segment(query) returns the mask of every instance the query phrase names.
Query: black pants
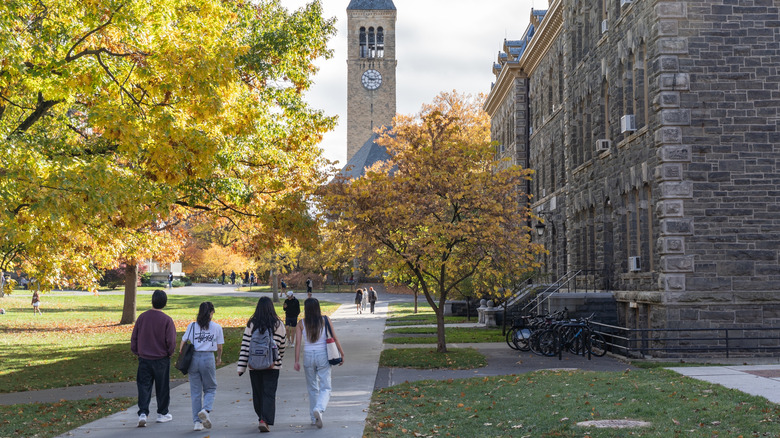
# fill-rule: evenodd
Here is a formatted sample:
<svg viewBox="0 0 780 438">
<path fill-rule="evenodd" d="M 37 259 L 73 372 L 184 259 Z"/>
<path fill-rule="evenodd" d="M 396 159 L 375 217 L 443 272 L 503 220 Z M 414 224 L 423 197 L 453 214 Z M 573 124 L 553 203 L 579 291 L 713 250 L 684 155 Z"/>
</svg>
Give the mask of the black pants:
<svg viewBox="0 0 780 438">
<path fill-rule="evenodd" d="M 170 395 L 170 358 L 157 359 L 153 360 L 139 357 L 138 360 L 137 381 L 138 397 L 138 415 L 144 414 L 149 415 L 149 406 L 151 399 L 152 386 L 154 386 L 157 404 L 157 414 L 167 415 L 169 411 Z"/>
<path fill-rule="evenodd" d="M 373 315 L 374 311 L 376 302 L 374 301 L 370 301 L 370 313 L 372 313 Z"/>
<path fill-rule="evenodd" d="M 250 370 L 250 378 L 252 389 L 254 409 L 257 415 L 259 421 L 264 421 L 269 425 L 273 425 L 275 417 L 275 401 L 279 375 L 279 369 L 273 369 L 269 370 Z"/>
</svg>

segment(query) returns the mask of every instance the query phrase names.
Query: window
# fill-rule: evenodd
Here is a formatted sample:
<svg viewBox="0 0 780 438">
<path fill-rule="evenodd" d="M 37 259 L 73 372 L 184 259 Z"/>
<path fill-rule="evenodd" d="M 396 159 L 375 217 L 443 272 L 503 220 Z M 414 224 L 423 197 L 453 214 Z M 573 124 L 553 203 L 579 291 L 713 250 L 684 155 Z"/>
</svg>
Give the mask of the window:
<svg viewBox="0 0 780 438">
<path fill-rule="evenodd" d="M 602 118 L 603 116 L 602 125 L 602 139 L 611 139 L 610 134 L 609 111 L 609 97 L 610 99 L 609 90 L 609 84 L 604 76 L 602 83 Z"/>
<path fill-rule="evenodd" d="M 634 82 L 637 89 L 635 96 L 637 101 L 636 108 L 636 120 L 637 128 L 643 127 L 647 124 L 648 104 L 648 90 L 649 86 L 647 74 L 647 58 L 646 47 L 644 41 L 640 46 L 635 65 L 635 73 Z"/>
<path fill-rule="evenodd" d="M 382 27 L 378 27 L 377 30 L 377 50 L 376 57 L 380 58 L 384 57 L 384 32 Z"/>
<path fill-rule="evenodd" d="M 366 58 L 368 55 L 367 50 L 367 46 L 366 31 L 365 27 L 361 27 L 359 33 L 359 42 L 360 54 L 360 58 Z"/>
<path fill-rule="evenodd" d="M 376 44 L 375 31 L 373 27 L 369 27 L 368 32 L 368 51 L 369 55 L 368 56 L 373 59 L 376 55 Z"/>
</svg>

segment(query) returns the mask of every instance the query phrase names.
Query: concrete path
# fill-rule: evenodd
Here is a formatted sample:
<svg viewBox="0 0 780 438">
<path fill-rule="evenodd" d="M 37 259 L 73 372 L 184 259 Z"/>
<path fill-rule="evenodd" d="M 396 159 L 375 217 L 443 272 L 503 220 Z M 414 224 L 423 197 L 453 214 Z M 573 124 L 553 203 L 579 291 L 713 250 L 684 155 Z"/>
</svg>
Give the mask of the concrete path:
<svg viewBox="0 0 780 438">
<path fill-rule="evenodd" d="M 685 376 L 721 385 L 725 387 L 735 389 L 749 394 L 763 397 L 774 403 L 780 403 L 780 365 L 747 365 L 743 366 L 713 366 L 691 367 L 674 367 L 669 369 Z"/>
<path fill-rule="evenodd" d="M 368 406 L 375 382 L 387 309 L 387 301 L 377 305 L 375 314 L 365 313 L 357 316 L 352 305 L 342 305 L 332 316 L 335 329 L 345 351 L 345 364 L 332 370 L 332 397 L 323 418 L 324 426 L 320 431 L 310 424 L 308 397 L 303 372 L 293 371 L 294 353 L 290 350 L 284 357 L 277 395 L 276 423 L 271 429 L 273 436 L 284 437 L 298 436 L 302 433 L 316 433 L 320 438 L 336 437 L 341 438 L 362 436 Z M 257 419 L 252 406 L 252 397 L 248 374 L 238 377 L 235 366 L 226 366 L 217 371 L 218 390 L 212 415 L 213 429 L 194 433 L 193 427 L 188 383 L 171 390 L 170 412 L 174 421 L 161 424 L 150 422 L 146 428 L 137 428 L 137 406 L 65 433 L 63 437 L 88 437 L 92 438 L 165 436 L 169 438 L 198 436 L 227 437 L 257 436 Z M 150 412 L 155 413 L 156 405 L 153 396 Z M 329 293 L 327 300 L 333 301 Z M 154 413 L 149 419 L 157 418 Z"/>
</svg>

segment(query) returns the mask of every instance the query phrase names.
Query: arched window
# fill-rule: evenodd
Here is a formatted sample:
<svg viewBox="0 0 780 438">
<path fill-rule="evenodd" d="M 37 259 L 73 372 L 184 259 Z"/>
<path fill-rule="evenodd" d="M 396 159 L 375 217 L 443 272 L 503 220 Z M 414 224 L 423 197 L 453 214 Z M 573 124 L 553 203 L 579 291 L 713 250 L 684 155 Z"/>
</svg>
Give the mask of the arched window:
<svg viewBox="0 0 780 438">
<path fill-rule="evenodd" d="M 376 42 L 375 31 L 373 27 L 369 27 L 368 32 L 368 50 L 369 54 L 368 56 L 373 59 L 376 55 Z"/>
<path fill-rule="evenodd" d="M 367 46 L 366 31 L 365 27 L 361 27 L 359 33 L 359 40 L 360 58 L 364 58 L 368 56 L 367 50 Z"/>
<path fill-rule="evenodd" d="M 384 57 L 384 32 L 383 27 L 378 27 L 377 30 L 377 52 L 376 56 L 380 58 Z"/>
</svg>

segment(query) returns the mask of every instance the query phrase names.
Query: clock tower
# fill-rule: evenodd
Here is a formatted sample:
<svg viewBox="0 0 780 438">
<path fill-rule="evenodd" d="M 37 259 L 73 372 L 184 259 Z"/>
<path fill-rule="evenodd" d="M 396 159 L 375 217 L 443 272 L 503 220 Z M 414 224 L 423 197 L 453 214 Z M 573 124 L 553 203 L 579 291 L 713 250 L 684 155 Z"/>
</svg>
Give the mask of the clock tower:
<svg viewBox="0 0 780 438">
<path fill-rule="evenodd" d="M 374 128 L 391 125 L 396 112 L 396 48 L 395 27 L 397 12 L 392 0 L 351 0 L 347 9 L 348 60 L 347 113 L 347 158 L 348 162 L 372 136 Z"/>
</svg>

